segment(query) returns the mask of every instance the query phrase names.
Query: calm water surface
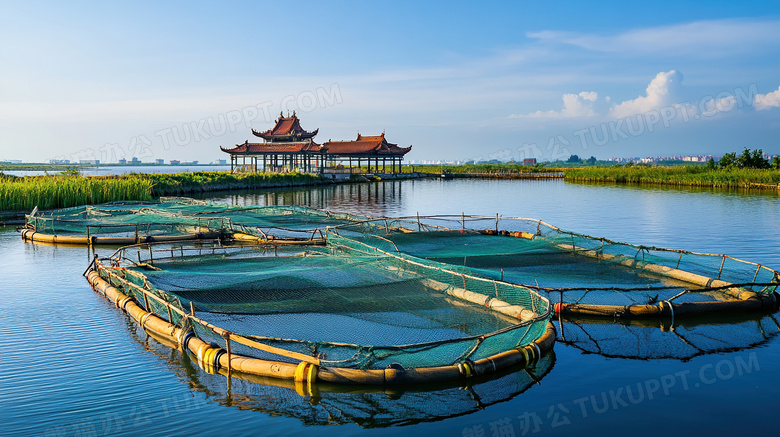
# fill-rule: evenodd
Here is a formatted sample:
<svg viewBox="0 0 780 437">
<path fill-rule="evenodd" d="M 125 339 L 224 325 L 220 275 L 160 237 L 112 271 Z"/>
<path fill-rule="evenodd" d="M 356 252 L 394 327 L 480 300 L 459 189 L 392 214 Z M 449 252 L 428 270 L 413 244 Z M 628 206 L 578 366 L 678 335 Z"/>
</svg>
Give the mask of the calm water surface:
<svg viewBox="0 0 780 437">
<path fill-rule="evenodd" d="M 163 165 L 130 165 L 128 166 L 107 166 L 85 167 L 79 167 L 80 174 L 88 176 L 95 176 L 116 175 L 132 173 L 175 173 L 205 171 L 230 171 L 230 165 L 200 165 L 196 166 L 190 165 L 179 165 L 175 166 Z M 25 170 L 17 171 L 4 171 L 4 173 L 16 176 L 39 176 L 57 173 L 57 171 Z M 73 164 L 73 166 L 78 166 L 78 164 Z"/>
<path fill-rule="evenodd" d="M 220 434 L 253 435 L 392 435 L 515 436 L 538 434 L 577 435 L 586 432 L 603 435 L 638 435 L 681 434 L 732 435 L 735 431 L 759 435 L 775 434 L 772 412 L 780 393 L 780 347 L 776 315 L 741 318 L 721 327 L 731 338 L 695 337 L 697 327 L 649 328 L 644 345 L 670 349 L 710 346 L 680 358 L 644 360 L 606 357 L 561 344 L 532 375 L 521 370 L 465 388 L 447 387 L 420 393 L 323 393 L 320 400 L 301 397 L 291 387 L 248 383 L 206 374 L 181 354 L 157 343 L 90 287 L 81 275 L 93 254 L 86 248 L 26 244 L 12 227 L 0 230 L 0 391 L 2 434 L 59 436 Z M 770 194 L 569 184 L 559 181 L 421 180 L 232 195 L 209 195 L 208 200 L 251 205 L 301 205 L 375 215 L 480 214 L 538 218 L 565 229 L 622 241 L 714 253 L 722 253 L 780 268 L 780 197 Z M 640 345 L 633 326 L 609 325 L 610 335 L 619 336 L 626 350 Z M 97 254 L 106 256 L 114 249 L 100 248 Z"/>
</svg>

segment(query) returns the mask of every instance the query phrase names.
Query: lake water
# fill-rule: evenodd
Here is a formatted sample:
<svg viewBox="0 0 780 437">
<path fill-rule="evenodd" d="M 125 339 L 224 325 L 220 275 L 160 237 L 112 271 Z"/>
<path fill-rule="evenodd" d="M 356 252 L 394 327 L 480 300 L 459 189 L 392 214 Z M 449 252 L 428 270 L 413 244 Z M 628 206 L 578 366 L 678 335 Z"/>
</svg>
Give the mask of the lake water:
<svg viewBox="0 0 780 437">
<path fill-rule="evenodd" d="M 90 287 L 81 275 L 93 254 L 86 248 L 25 244 L 12 227 L 0 230 L 0 333 L 0 421 L 3 435 L 43 435 L 62 436 L 218 434 L 253 435 L 429 435 L 505 437 L 528 435 L 646 435 L 681 434 L 732 435 L 735 431 L 759 435 L 774 434 L 773 409 L 780 394 L 780 328 L 776 314 L 729 318 L 728 324 L 699 325 L 680 322 L 671 330 L 668 321 L 647 328 L 625 325 L 585 326 L 589 336 L 600 336 L 599 350 L 558 343 L 537 369 L 514 371 L 499 378 L 460 387 L 434 387 L 427 391 L 398 393 L 322 392 L 320 398 L 301 397 L 292 387 L 272 381 L 252 383 L 205 373 L 179 352 L 160 345 Z M 555 181 L 457 180 L 421 180 L 204 196 L 207 200 L 248 205 L 301 205 L 373 215 L 476 214 L 538 218 L 562 228 L 620 241 L 730 255 L 780 269 L 780 196 L 772 194 L 577 184 Z M 565 323 L 564 330 L 572 340 L 580 326 Z M 98 255 L 108 255 L 113 249 L 99 248 Z M 674 351 L 666 359 L 658 351 Z"/>
<path fill-rule="evenodd" d="M 166 165 L 130 165 L 128 166 L 109 166 L 79 167 L 80 174 L 87 176 L 94 176 L 117 175 L 132 173 L 178 173 L 202 171 L 230 171 L 230 165 L 178 165 L 174 166 Z M 17 171 L 3 171 L 3 173 L 16 176 L 40 176 L 48 174 L 54 174 L 58 171 L 24 170 Z M 79 166 L 75 163 L 74 166 Z"/>
</svg>

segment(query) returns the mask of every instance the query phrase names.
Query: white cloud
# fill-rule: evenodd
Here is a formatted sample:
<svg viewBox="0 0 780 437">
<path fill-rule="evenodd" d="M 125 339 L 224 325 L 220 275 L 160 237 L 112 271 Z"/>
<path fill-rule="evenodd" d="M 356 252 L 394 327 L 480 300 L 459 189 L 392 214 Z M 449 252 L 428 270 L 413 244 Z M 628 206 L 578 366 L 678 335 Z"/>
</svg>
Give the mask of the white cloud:
<svg viewBox="0 0 780 437">
<path fill-rule="evenodd" d="M 780 86 L 778 90 L 765 94 L 757 94 L 754 99 L 753 103 L 756 110 L 767 110 L 774 107 L 780 107 Z"/>
<path fill-rule="evenodd" d="M 571 45 L 598 52 L 621 52 L 629 54 L 659 53 L 666 55 L 692 55 L 698 57 L 723 57 L 753 51 L 761 51 L 770 46 L 777 46 L 780 39 L 780 20 L 758 20 L 728 19 L 703 21 L 631 30 L 623 33 L 608 36 L 584 33 L 552 31 L 531 32 L 527 34 L 529 38 L 533 38 L 546 43 Z"/>
<path fill-rule="evenodd" d="M 535 117 L 556 118 L 561 117 L 565 118 L 582 117 L 589 117 L 595 115 L 594 104 L 598 99 L 598 94 L 592 91 L 588 92 L 583 91 L 578 94 L 569 93 L 562 95 L 563 105 L 563 109 L 560 111 L 549 110 L 551 111 L 539 111 L 526 115 L 512 114 L 509 118 L 520 118 Z"/>
<path fill-rule="evenodd" d="M 614 106 L 610 109 L 610 115 L 616 118 L 621 118 L 637 114 L 644 113 L 648 111 L 672 104 L 676 90 L 683 78 L 682 74 L 675 70 L 667 72 L 660 72 L 656 76 L 650 83 L 646 89 L 646 95 L 637 97 L 636 99 L 624 101 Z"/>
</svg>

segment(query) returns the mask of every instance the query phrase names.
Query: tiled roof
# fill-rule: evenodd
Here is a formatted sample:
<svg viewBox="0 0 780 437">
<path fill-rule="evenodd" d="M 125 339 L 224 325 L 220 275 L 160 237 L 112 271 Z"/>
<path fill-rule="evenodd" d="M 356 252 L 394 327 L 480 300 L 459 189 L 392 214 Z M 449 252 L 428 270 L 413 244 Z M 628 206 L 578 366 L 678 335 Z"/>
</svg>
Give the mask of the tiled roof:
<svg viewBox="0 0 780 437">
<path fill-rule="evenodd" d="M 276 137 L 289 137 L 293 136 L 301 138 L 312 138 L 318 133 L 318 129 L 310 132 L 303 129 L 300 125 L 300 121 L 294 113 L 292 117 L 285 117 L 281 116 L 277 120 L 275 125 L 273 128 L 263 132 L 258 132 L 253 129 L 252 132 L 255 136 L 261 137 L 265 139 L 273 139 Z"/>
<path fill-rule="evenodd" d="M 237 145 L 231 149 L 221 148 L 223 152 L 234 154 L 247 154 L 270 153 L 290 153 L 313 152 L 320 152 L 321 146 L 312 141 L 307 141 L 303 142 L 280 142 L 258 143 L 246 143 Z"/>
<path fill-rule="evenodd" d="M 403 155 L 407 153 L 411 150 L 411 146 L 406 148 L 398 147 L 397 144 L 390 143 L 385 141 L 384 133 L 378 136 L 363 136 L 358 134 L 357 139 L 353 141 L 328 141 L 322 145 L 323 150 L 328 154 L 351 155 L 365 154 L 376 155 Z"/>
</svg>

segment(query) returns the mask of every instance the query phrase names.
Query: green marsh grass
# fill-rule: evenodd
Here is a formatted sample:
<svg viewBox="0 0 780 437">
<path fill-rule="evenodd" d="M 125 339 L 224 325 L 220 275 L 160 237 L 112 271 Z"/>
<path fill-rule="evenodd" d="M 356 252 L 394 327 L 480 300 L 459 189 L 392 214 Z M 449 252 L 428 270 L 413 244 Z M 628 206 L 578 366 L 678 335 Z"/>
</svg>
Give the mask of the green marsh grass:
<svg viewBox="0 0 780 437">
<path fill-rule="evenodd" d="M 110 176 L 37 176 L 20 178 L 0 177 L 0 210 L 9 211 L 28 211 L 37 206 L 41 210 L 125 200 L 152 200 L 160 196 L 189 194 L 209 191 L 276 187 L 296 185 L 315 185 L 325 182 L 319 176 L 307 174 L 293 173 L 280 174 L 269 173 L 232 174 L 225 172 L 195 172 L 171 174 L 133 174 Z"/>
<path fill-rule="evenodd" d="M 643 166 L 585 167 L 565 170 L 565 179 L 571 181 L 602 182 L 656 184 L 698 187 L 731 188 L 755 188 L 776 189 L 780 181 L 780 170 L 766 169 L 741 169 L 737 168 L 723 169 L 709 169 L 704 166 L 694 166 L 690 165 L 677 167 Z"/>
</svg>

